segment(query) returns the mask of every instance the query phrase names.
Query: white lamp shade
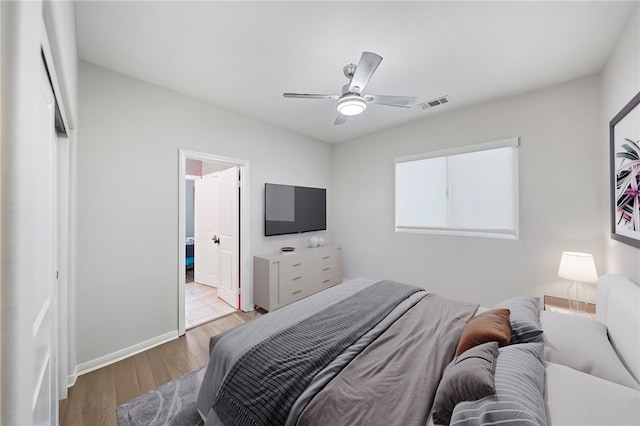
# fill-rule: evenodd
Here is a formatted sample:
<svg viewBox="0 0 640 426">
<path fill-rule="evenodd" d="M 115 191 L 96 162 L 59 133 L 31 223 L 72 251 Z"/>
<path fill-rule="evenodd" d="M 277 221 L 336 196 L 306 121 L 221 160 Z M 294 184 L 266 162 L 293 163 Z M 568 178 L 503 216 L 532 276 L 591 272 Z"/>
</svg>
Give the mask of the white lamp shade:
<svg viewBox="0 0 640 426">
<path fill-rule="evenodd" d="M 558 277 L 566 279 L 586 283 L 594 283 L 597 281 L 598 277 L 593 257 L 592 254 L 576 252 L 563 252 L 558 272 Z"/>
</svg>

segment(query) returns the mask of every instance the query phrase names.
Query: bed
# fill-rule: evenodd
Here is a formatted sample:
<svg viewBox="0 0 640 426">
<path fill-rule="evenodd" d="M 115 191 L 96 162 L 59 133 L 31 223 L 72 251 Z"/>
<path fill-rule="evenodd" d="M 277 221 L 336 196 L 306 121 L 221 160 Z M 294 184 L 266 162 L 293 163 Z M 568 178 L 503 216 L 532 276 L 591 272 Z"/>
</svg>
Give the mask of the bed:
<svg viewBox="0 0 640 426">
<path fill-rule="evenodd" d="M 301 425 L 420 425 L 443 424 L 636 425 L 640 424 L 640 288 L 620 275 L 605 275 L 597 282 L 597 320 L 540 310 L 538 297 L 516 297 L 489 307 L 445 298 L 426 290 L 393 281 L 350 280 L 211 338 L 209 363 L 198 379 L 197 409 L 207 425 L 264 424 Z"/>
</svg>

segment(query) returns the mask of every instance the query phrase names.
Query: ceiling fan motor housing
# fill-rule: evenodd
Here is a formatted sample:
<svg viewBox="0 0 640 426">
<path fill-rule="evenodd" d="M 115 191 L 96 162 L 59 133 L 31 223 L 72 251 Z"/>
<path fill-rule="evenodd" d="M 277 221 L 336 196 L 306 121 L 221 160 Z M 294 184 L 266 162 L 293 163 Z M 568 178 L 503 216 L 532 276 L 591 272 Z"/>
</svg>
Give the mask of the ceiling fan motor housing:
<svg viewBox="0 0 640 426">
<path fill-rule="evenodd" d="M 351 63 L 346 65 L 343 68 L 343 72 L 346 78 L 350 79 L 351 80 L 354 75 L 357 68 L 356 64 Z"/>
</svg>

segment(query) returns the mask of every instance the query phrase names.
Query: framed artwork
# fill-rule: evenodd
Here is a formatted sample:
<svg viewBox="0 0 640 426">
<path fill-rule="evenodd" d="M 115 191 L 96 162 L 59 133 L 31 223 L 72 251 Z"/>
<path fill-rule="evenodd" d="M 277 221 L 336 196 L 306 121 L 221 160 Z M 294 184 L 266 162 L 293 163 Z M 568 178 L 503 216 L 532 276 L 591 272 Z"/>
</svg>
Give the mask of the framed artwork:
<svg viewBox="0 0 640 426">
<path fill-rule="evenodd" d="M 610 121 L 610 144 L 611 208 L 612 238 L 630 245 L 640 248 L 640 96 L 640 92 Z"/>
</svg>

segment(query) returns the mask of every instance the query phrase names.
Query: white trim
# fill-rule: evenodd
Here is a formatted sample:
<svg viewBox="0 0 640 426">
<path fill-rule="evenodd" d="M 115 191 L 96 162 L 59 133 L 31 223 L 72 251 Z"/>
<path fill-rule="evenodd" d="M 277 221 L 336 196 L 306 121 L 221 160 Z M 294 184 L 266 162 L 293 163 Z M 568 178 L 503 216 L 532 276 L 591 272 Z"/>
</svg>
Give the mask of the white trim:
<svg viewBox="0 0 640 426">
<path fill-rule="evenodd" d="M 248 161 L 245 166 L 240 168 L 240 197 L 241 201 L 240 212 L 240 230 L 241 234 L 240 255 L 240 260 L 242 263 L 240 270 L 240 278 L 241 286 L 240 290 L 241 300 L 241 304 L 240 309 L 246 312 L 254 310 L 253 294 L 252 259 L 250 255 L 250 197 L 249 184 L 250 180 L 249 171 L 250 173 Z"/>
<path fill-rule="evenodd" d="M 184 297 L 185 287 L 185 256 L 184 243 L 186 235 L 185 226 L 185 219 L 186 211 L 185 207 L 186 199 L 185 189 L 186 163 L 188 159 L 226 164 L 238 167 L 240 175 L 240 251 L 239 255 L 240 267 L 240 291 L 241 303 L 240 310 L 249 311 L 254 309 L 253 301 L 252 270 L 252 264 L 249 258 L 250 248 L 250 226 L 249 222 L 250 216 L 249 190 L 248 186 L 249 178 L 249 161 L 183 149 L 179 149 L 179 188 L 178 213 L 179 217 L 178 248 L 178 332 L 179 336 L 185 335 L 185 301 Z"/>
<path fill-rule="evenodd" d="M 513 199 L 513 230 L 515 233 L 515 239 L 520 239 L 519 216 L 519 204 L 520 206 L 519 197 L 520 190 L 519 173 L 519 149 L 513 149 L 512 152 L 512 162 L 513 166 L 512 170 L 513 174 L 512 176 L 512 180 L 514 184 Z M 519 148 L 519 138 L 516 138 L 518 142 L 516 146 Z"/>
<path fill-rule="evenodd" d="M 471 145 L 442 149 L 408 156 L 396 157 L 394 160 L 394 164 L 424 159 L 454 155 L 472 152 L 488 150 L 509 147 L 517 147 L 520 145 L 518 136 L 504 139 L 487 142 Z"/>
<path fill-rule="evenodd" d="M 67 399 L 67 378 L 69 367 L 68 359 L 69 345 L 69 335 L 68 331 L 69 313 L 68 275 L 69 265 L 69 212 L 70 200 L 69 195 L 70 181 L 70 138 L 58 135 L 57 148 L 58 182 L 57 186 L 58 200 L 57 208 L 58 218 L 58 293 L 58 365 L 59 385 L 59 399 Z"/>
<path fill-rule="evenodd" d="M 186 333 L 185 320 L 186 311 L 185 304 L 185 283 L 186 265 L 185 267 L 186 255 L 184 245 L 186 237 L 185 220 L 186 212 L 186 191 L 185 187 L 186 165 L 187 155 L 185 151 L 179 149 L 179 172 L 178 181 L 179 179 L 178 192 L 178 245 L 178 319 L 177 323 L 178 335 L 181 336 Z"/>
<path fill-rule="evenodd" d="M 178 338 L 179 336 L 175 330 L 164 334 L 140 343 L 131 346 L 84 363 L 78 364 L 77 369 L 76 376 L 82 375 L 117 362 L 127 358 Z"/>
<path fill-rule="evenodd" d="M 78 376 L 78 370 L 77 366 L 76 366 L 71 374 L 67 376 L 67 388 L 74 386 Z"/>
<path fill-rule="evenodd" d="M 517 229 L 513 230 L 483 230 L 448 228 L 436 228 L 414 227 L 403 226 L 401 227 L 396 227 L 396 232 L 403 233 L 417 233 L 439 235 L 467 236 L 472 237 L 479 237 L 503 239 L 512 239 L 516 240 L 519 238 Z"/>
<path fill-rule="evenodd" d="M 73 128 L 68 131 L 69 141 L 69 173 L 68 180 L 69 184 L 68 201 L 68 256 L 66 286 L 67 298 L 67 307 L 66 311 L 67 319 L 67 373 L 73 378 L 72 385 L 78 376 L 77 369 L 77 349 L 76 340 L 77 336 L 76 315 L 76 288 L 77 258 L 76 254 L 77 238 L 77 147 L 76 131 Z"/>
</svg>

